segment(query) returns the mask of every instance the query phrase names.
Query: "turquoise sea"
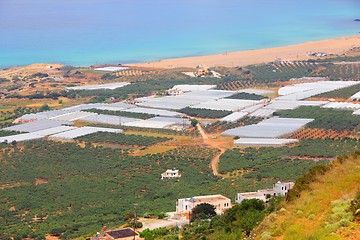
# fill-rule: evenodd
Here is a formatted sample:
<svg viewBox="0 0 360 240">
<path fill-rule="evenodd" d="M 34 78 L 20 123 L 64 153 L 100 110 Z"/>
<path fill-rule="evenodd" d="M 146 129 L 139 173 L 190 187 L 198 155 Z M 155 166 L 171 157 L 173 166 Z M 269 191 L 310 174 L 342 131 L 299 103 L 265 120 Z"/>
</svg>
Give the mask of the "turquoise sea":
<svg viewBox="0 0 360 240">
<path fill-rule="evenodd" d="M 161 0 L 0 0 L 0 68 L 42 62 L 56 62 L 80 66 L 101 63 L 122 63 L 157 60 L 165 58 L 212 54 L 233 51 L 265 48 L 349 35 L 359 34 L 360 23 L 353 20 L 360 17 L 360 0 L 354 0 Z"/>
</svg>

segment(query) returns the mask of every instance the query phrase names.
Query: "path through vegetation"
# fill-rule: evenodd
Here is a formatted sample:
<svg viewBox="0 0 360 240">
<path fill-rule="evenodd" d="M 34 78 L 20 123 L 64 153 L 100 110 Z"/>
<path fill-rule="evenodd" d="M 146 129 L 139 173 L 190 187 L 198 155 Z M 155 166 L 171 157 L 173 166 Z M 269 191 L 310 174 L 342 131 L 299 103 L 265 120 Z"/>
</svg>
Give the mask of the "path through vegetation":
<svg viewBox="0 0 360 240">
<path fill-rule="evenodd" d="M 220 150 L 220 152 L 214 156 L 211 160 L 209 165 L 211 168 L 215 176 L 219 176 L 218 168 L 219 162 L 221 156 L 226 150 L 230 148 L 229 146 L 228 148 L 228 141 L 219 141 L 218 138 L 220 136 L 214 135 L 214 138 L 209 138 L 207 134 L 205 132 L 200 123 L 198 125 L 197 123 L 197 128 L 199 131 L 203 139 L 203 143 L 212 147 L 212 148 L 216 148 Z"/>
</svg>

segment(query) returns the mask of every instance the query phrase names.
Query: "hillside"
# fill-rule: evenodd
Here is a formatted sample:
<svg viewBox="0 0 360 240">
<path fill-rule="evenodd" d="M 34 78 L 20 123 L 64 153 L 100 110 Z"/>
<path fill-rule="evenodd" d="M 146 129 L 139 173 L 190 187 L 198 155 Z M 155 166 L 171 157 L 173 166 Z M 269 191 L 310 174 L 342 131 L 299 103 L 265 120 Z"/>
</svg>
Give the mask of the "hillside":
<svg viewBox="0 0 360 240">
<path fill-rule="evenodd" d="M 300 197 L 294 200 L 284 203 L 280 210 L 266 217 L 253 232 L 251 235 L 257 239 L 360 239 L 360 221 L 351 222 L 352 218 L 352 214 L 348 210 L 352 200 L 360 190 L 360 159 L 359 155 L 354 153 L 353 155 L 345 158 L 341 157 L 330 165 L 330 169 L 323 175 L 318 175 L 315 180 L 309 184 L 309 190 L 302 191 Z"/>
</svg>

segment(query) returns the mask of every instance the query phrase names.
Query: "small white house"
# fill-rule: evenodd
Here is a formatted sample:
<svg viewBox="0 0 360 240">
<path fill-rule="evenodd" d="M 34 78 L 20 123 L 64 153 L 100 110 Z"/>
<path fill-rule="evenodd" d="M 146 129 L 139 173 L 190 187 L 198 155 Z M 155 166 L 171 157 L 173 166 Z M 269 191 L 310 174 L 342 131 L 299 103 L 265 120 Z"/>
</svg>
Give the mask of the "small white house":
<svg viewBox="0 0 360 240">
<path fill-rule="evenodd" d="M 207 203 L 213 205 L 217 214 L 222 214 L 226 210 L 232 207 L 231 200 L 228 198 L 221 195 L 209 195 L 205 196 L 197 196 L 190 198 L 177 199 L 176 210 L 177 214 L 186 214 L 184 215 L 191 213 L 192 209 L 198 205 L 202 203 Z"/>
<path fill-rule="evenodd" d="M 276 196 L 285 196 L 290 189 L 294 187 L 293 186 L 296 184 L 293 182 L 282 182 L 278 181 L 278 182 L 274 184 L 273 189 L 276 193 Z"/>
<path fill-rule="evenodd" d="M 276 195 L 275 191 L 271 189 L 265 189 L 263 190 L 259 190 L 256 192 L 252 192 L 238 193 L 235 198 L 235 200 L 237 203 L 241 203 L 243 200 L 248 199 L 257 199 L 266 202 L 272 197 Z"/>
<path fill-rule="evenodd" d="M 267 189 L 259 190 L 256 192 L 251 192 L 237 193 L 235 197 L 235 202 L 240 203 L 244 200 L 247 199 L 258 199 L 263 201 L 266 202 L 272 197 L 277 196 L 285 196 L 289 190 L 289 189 L 293 188 L 293 187 L 295 183 L 293 182 L 282 182 L 278 181 L 278 182 L 274 184 L 273 189 Z"/>
<path fill-rule="evenodd" d="M 122 67 L 110 66 L 106 66 L 108 67 L 97 68 L 93 69 L 96 71 L 107 72 L 116 72 L 128 70 L 130 69 L 127 67 Z"/>
<path fill-rule="evenodd" d="M 176 96 L 184 93 L 184 91 L 180 89 L 176 88 L 171 89 L 167 90 L 167 94 L 171 95 L 172 96 Z"/>
<path fill-rule="evenodd" d="M 179 170 L 173 169 L 168 169 L 167 171 L 161 174 L 161 179 L 166 179 L 177 178 L 181 177 L 181 174 L 179 174 Z"/>
<path fill-rule="evenodd" d="M 240 203 L 244 200 L 255 199 L 261 200 L 265 202 L 266 202 L 266 197 L 261 194 L 257 192 L 245 192 L 243 193 L 237 193 L 235 198 L 235 202 Z"/>
</svg>

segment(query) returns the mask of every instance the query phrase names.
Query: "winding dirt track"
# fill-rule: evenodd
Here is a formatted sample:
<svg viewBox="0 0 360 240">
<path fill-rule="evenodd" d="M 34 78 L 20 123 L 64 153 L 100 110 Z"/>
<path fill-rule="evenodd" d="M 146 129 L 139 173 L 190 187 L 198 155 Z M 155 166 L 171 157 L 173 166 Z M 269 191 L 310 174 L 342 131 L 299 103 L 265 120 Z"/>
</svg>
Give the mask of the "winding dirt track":
<svg viewBox="0 0 360 240">
<path fill-rule="evenodd" d="M 220 157 L 227 149 L 219 145 L 223 143 L 221 142 L 217 142 L 213 140 L 214 139 L 208 137 L 201 125 L 202 124 L 197 124 L 197 128 L 201 135 L 204 143 L 214 148 L 216 148 L 220 150 L 220 152 L 212 158 L 209 165 L 211 168 L 215 176 L 219 176 L 220 175 L 218 172 L 218 166 L 220 158 Z"/>
</svg>

